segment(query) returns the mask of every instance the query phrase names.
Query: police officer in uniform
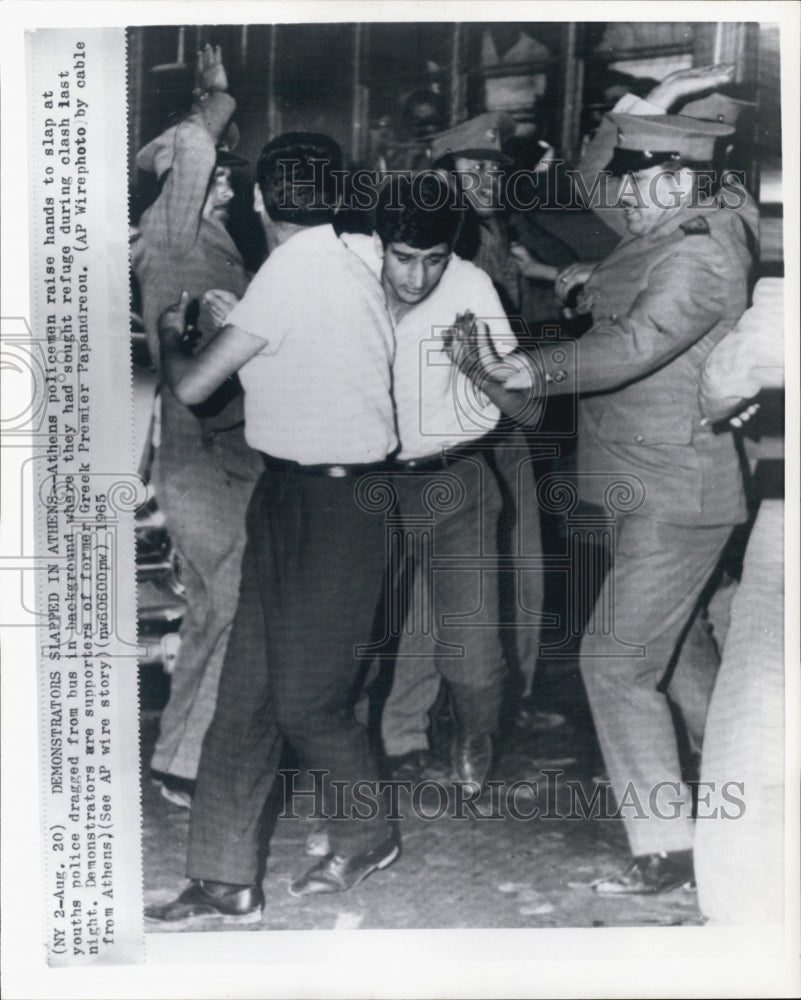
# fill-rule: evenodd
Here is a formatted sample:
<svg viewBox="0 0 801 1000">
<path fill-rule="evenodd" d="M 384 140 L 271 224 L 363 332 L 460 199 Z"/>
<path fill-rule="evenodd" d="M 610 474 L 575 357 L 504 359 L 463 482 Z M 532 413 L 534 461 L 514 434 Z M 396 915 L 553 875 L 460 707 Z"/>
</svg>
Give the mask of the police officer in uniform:
<svg viewBox="0 0 801 1000">
<path fill-rule="evenodd" d="M 245 511 L 262 468 L 260 456 L 245 443 L 242 390 L 232 379 L 200 407 L 184 407 L 162 377 L 160 392 L 160 445 L 156 450 L 151 479 L 171 537 L 181 555 L 181 577 L 188 605 L 180 629 L 181 644 L 171 681 L 170 697 L 162 715 L 151 768 L 165 798 L 179 806 L 190 807 L 203 739 L 214 713 L 220 674 L 235 613 L 245 537 Z M 197 97 L 188 116 L 149 142 L 137 155 L 138 168 L 156 175 L 161 187 L 156 201 L 143 213 L 131 252 L 132 265 L 141 289 L 143 313 L 153 365 L 159 370 L 158 316 L 186 290 L 193 307 L 198 344 L 187 341 L 186 350 L 198 349 L 216 334 L 223 317 L 206 293 L 213 289 L 241 298 L 250 280 L 245 264 L 227 228 L 229 206 L 234 194 L 230 182 L 231 168 L 247 163 L 229 151 L 237 131 L 231 122 L 236 103 L 227 90 L 228 82 L 219 47 L 206 46 L 197 56 Z"/>
<path fill-rule="evenodd" d="M 581 396 L 577 483 L 582 500 L 604 508 L 616 481 L 629 493 L 628 511 L 616 519 L 614 565 L 604 582 L 582 642 L 581 668 L 605 762 L 634 858 L 628 869 L 593 883 L 597 893 L 658 893 L 692 880 L 693 827 L 690 789 L 682 779 L 676 732 L 667 694 L 681 713 L 692 745 L 699 746 L 718 661 L 709 636 L 693 636 L 696 653 L 673 668 L 696 618 L 699 599 L 734 525 L 745 518 L 743 487 L 735 443 L 730 433 L 716 433 L 700 410 L 697 388 L 700 370 L 714 345 L 734 326 L 748 304 L 750 274 L 757 245 L 756 211 L 742 188 L 723 187 L 717 197 L 705 196 L 702 169 L 712 163 L 716 142 L 732 134 L 732 126 L 674 115 L 635 116 L 612 114 L 618 133 L 611 171 L 623 175 L 621 197 L 628 232 L 617 248 L 591 272 L 580 305 L 592 314 L 593 325 L 577 345 L 577 365 L 565 365 L 565 352 L 544 352 L 535 366 L 521 354 L 495 359 L 481 324 L 463 333 L 457 351 L 460 364 L 468 368 L 480 353 L 484 391 L 508 412 L 521 411 L 520 394 L 577 393 Z"/>
</svg>

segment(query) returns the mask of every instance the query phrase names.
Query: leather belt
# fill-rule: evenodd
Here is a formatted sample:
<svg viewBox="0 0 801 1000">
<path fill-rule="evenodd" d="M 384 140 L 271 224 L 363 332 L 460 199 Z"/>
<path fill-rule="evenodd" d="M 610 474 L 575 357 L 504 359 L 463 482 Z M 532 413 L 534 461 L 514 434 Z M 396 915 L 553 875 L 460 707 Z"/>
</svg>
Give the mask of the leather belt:
<svg viewBox="0 0 801 1000">
<path fill-rule="evenodd" d="M 427 456 L 403 460 L 395 460 L 394 468 L 404 471 L 434 471 L 444 469 L 455 462 L 486 451 L 490 444 L 483 437 L 475 441 Z"/>
<path fill-rule="evenodd" d="M 278 458 L 261 452 L 262 459 L 266 469 L 284 472 L 288 471 L 299 474 L 318 477 L 340 478 L 360 476 L 371 472 L 388 471 L 391 467 L 388 462 L 384 462 L 357 464 L 322 464 L 306 465 L 291 460 Z"/>
</svg>

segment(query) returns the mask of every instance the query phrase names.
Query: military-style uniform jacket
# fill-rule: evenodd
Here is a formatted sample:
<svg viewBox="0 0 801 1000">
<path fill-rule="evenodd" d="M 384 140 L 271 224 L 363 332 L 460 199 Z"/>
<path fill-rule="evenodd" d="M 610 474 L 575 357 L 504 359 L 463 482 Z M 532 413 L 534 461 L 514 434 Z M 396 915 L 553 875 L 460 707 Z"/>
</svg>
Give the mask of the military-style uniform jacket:
<svg viewBox="0 0 801 1000">
<path fill-rule="evenodd" d="M 645 501 L 636 513 L 663 522 L 688 524 L 734 524 L 744 516 L 743 488 L 738 458 L 731 432 L 716 433 L 704 421 L 698 398 L 699 373 L 707 356 L 718 341 L 733 327 L 748 305 L 750 272 L 756 240 L 749 212 L 720 207 L 715 203 L 670 213 L 659 226 L 644 236 L 628 236 L 595 270 L 585 289 L 583 306 L 592 312 L 593 326 L 578 342 L 575 368 L 558 352 L 545 352 L 544 360 L 549 393 L 578 392 L 582 395 L 578 453 L 579 488 L 585 501 L 601 504 L 611 472 L 638 476 L 645 489 Z"/>
<path fill-rule="evenodd" d="M 204 219 L 202 213 L 216 157 L 216 144 L 235 108 L 235 102 L 227 93 L 215 92 L 202 102 L 198 100 L 186 119 L 160 136 L 164 149 L 159 151 L 170 166 L 158 198 L 144 213 L 139 224 L 139 235 L 132 247 L 133 266 L 141 285 L 145 323 L 151 350 L 158 352 L 157 323 L 161 311 L 176 301 L 185 288 L 194 299 L 210 288 L 226 288 L 241 297 L 248 284 L 248 276 L 239 251 L 223 225 Z"/>
<path fill-rule="evenodd" d="M 217 92 L 196 103 L 187 118 L 161 136 L 159 154 L 168 157 L 169 169 L 158 198 L 142 215 L 138 236 L 131 248 L 132 265 L 140 285 L 149 347 L 155 359 L 158 355 L 157 322 L 162 311 L 177 301 L 183 289 L 189 291 L 190 305 L 211 288 L 225 289 L 241 297 L 248 286 L 248 275 L 240 253 L 224 225 L 203 218 L 203 209 L 216 158 L 216 144 L 234 111 L 235 101 L 226 93 Z M 178 451 L 190 445 L 199 445 L 207 434 L 243 424 L 242 390 L 219 395 L 228 402 L 200 420 L 178 402 L 167 386 L 162 386 L 162 415 L 165 433 L 163 442 L 166 447 Z M 212 331 L 206 326 L 204 310 L 200 310 L 197 326 L 205 340 Z"/>
</svg>

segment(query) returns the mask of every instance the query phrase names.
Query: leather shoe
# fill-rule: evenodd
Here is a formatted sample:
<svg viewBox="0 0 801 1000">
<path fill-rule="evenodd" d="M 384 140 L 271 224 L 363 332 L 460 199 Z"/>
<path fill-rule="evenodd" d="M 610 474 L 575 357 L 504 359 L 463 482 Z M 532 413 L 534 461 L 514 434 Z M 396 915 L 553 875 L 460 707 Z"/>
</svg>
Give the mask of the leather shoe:
<svg viewBox="0 0 801 1000">
<path fill-rule="evenodd" d="M 329 853 L 303 875 L 292 883 L 289 889 L 290 895 L 295 896 L 340 892 L 351 888 L 361 882 L 376 870 L 386 868 L 400 856 L 400 847 L 395 837 L 390 836 L 372 849 L 356 855 L 346 856 L 334 853 Z"/>
<path fill-rule="evenodd" d="M 166 772 L 162 772 L 151 770 L 151 781 L 160 788 L 160 793 L 168 802 L 180 808 L 191 809 L 193 797 L 194 797 L 196 784 L 195 780 L 180 777 Z"/>
<path fill-rule="evenodd" d="M 604 895 L 653 895 L 665 893 L 686 885 L 690 888 L 694 886 L 692 850 L 656 853 L 635 857 L 629 868 L 618 874 L 596 880 L 590 887 L 597 893 Z"/>
<path fill-rule="evenodd" d="M 488 776 L 492 762 L 492 741 L 489 733 L 477 736 L 465 736 L 457 734 L 451 748 L 451 762 L 456 779 L 461 782 L 474 784 L 481 788 Z"/>
<path fill-rule="evenodd" d="M 223 918 L 226 923 L 252 923 L 260 920 L 264 899 L 261 889 L 253 885 L 236 885 L 220 882 L 195 880 L 174 900 L 165 904 L 156 904 L 145 908 L 145 915 L 148 919 L 164 922 L 175 922 L 192 919 Z"/>
</svg>

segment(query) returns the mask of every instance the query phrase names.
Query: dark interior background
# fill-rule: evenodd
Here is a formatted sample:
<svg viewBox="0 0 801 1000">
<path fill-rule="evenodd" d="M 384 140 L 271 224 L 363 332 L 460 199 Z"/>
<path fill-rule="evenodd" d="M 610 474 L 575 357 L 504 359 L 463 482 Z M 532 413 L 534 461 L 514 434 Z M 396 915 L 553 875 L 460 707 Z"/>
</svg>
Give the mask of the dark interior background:
<svg viewBox="0 0 801 1000">
<path fill-rule="evenodd" d="M 415 90 L 425 88 L 437 93 L 443 128 L 483 111 L 499 108 L 510 111 L 524 129 L 548 140 L 567 160 L 575 156 L 594 117 L 616 100 L 615 87 L 647 91 L 650 82 L 675 69 L 717 61 L 735 61 L 738 73 L 729 93 L 754 105 L 745 127 L 751 134 L 737 137 L 749 143 L 753 174 L 748 183 L 757 190 L 758 167 L 780 156 L 779 26 L 740 22 L 722 23 L 653 22 L 635 23 L 472 22 L 468 23 L 398 23 L 160 26 L 129 28 L 129 176 L 133 190 L 141 183 L 133 161 L 137 150 L 190 104 L 195 52 L 206 42 L 222 46 L 231 91 L 238 101 L 237 119 L 242 135 L 239 152 L 252 161 L 272 134 L 298 128 L 326 131 L 338 139 L 352 164 L 368 165 L 379 129 L 399 130 L 404 100 Z"/>
</svg>

